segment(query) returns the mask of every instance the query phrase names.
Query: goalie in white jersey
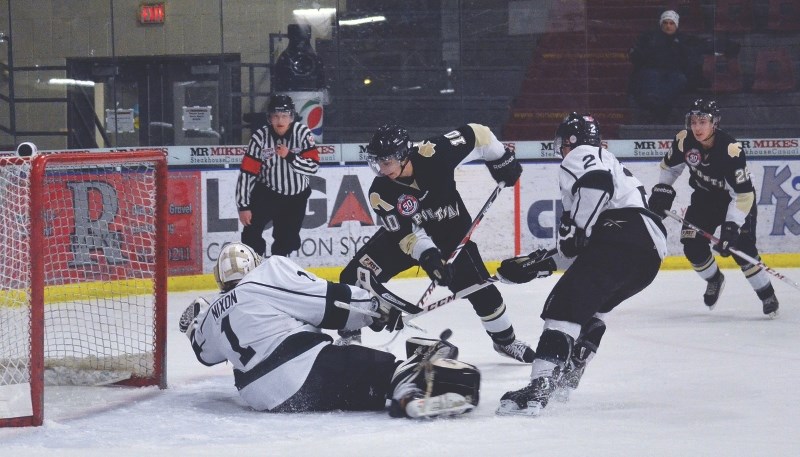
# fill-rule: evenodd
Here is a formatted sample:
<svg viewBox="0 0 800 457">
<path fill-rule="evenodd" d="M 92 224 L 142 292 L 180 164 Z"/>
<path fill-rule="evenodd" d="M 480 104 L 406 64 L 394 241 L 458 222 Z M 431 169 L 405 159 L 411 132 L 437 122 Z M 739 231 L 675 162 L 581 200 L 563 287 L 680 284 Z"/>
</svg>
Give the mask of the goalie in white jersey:
<svg viewBox="0 0 800 457">
<path fill-rule="evenodd" d="M 180 319 L 180 329 L 188 336 L 198 360 L 208 366 L 228 361 L 233 367 L 235 384 L 242 399 L 255 410 L 277 412 L 345 410 L 383 410 L 390 399 L 392 416 L 424 417 L 459 414 L 470 411 L 477 405 L 480 375 L 476 367 L 455 360 L 457 349 L 444 341 L 416 339 L 411 348 L 408 361 L 401 363 L 390 353 L 356 345 L 336 347 L 322 329 L 352 330 L 367 326 L 376 331 L 401 328 L 400 312 L 384 298 L 391 292 L 370 293 L 376 285 L 365 269 L 358 285 L 370 289 L 326 281 L 304 270 L 286 257 L 273 256 L 263 259 L 245 244 L 233 243 L 224 247 L 214 269 L 215 277 L 222 292 L 211 304 L 200 297 L 186 309 Z M 430 376 L 437 381 L 429 384 L 425 379 Z"/>
<path fill-rule="evenodd" d="M 559 229 L 559 250 L 563 257 L 576 258 L 554 287 L 546 301 L 541 315 L 544 325 L 532 366 L 531 383 L 524 388 L 503 394 L 497 414 L 538 415 L 556 391 L 566 394 L 577 386 L 587 364 L 595 354 L 606 328 L 604 316 L 623 301 L 640 292 L 652 282 L 666 253 L 666 231 L 660 219 L 649 211 L 644 186 L 610 152 L 602 147 L 598 124 L 589 114 L 570 113 L 557 129 L 554 147 L 563 157 L 559 174 L 559 183 L 564 211 Z"/>
</svg>

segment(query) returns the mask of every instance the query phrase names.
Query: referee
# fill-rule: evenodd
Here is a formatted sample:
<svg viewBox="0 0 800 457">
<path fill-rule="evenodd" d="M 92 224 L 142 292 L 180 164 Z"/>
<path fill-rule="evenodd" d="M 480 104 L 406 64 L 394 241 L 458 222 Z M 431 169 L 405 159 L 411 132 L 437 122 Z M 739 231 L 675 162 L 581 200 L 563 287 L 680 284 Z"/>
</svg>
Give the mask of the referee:
<svg viewBox="0 0 800 457">
<path fill-rule="evenodd" d="M 244 225 L 241 241 L 263 257 L 266 253 L 266 243 L 262 235 L 267 223 L 273 222 L 273 242 L 270 255 L 287 255 L 300 247 L 300 231 L 311 190 L 309 186 L 309 175 L 315 174 L 319 167 L 319 155 L 310 129 L 305 125 L 295 121 L 296 112 L 292 99 L 285 95 L 273 95 L 268 105 L 268 124 L 253 133 L 242 161 L 236 188 L 236 196 L 240 222 Z"/>
</svg>

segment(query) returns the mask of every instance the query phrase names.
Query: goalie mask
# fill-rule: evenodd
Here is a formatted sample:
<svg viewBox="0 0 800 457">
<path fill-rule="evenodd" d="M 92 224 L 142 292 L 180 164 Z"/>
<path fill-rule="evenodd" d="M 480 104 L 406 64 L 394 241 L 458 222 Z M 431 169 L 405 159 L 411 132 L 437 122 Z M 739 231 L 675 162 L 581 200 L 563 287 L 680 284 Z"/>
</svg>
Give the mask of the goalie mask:
<svg viewBox="0 0 800 457">
<path fill-rule="evenodd" d="M 257 254 L 248 246 L 241 243 L 232 243 L 223 248 L 217 261 L 214 267 L 214 276 L 218 286 L 222 292 L 226 292 L 234 288 L 244 277 L 248 273 L 260 265 L 262 258 Z"/>
<path fill-rule="evenodd" d="M 380 127 L 375 133 L 366 148 L 367 156 L 367 161 L 373 171 L 379 176 L 384 176 L 382 170 L 394 163 L 403 165 L 405 160 L 409 157 L 413 144 L 406 129 L 398 125 L 387 124 Z"/>
<path fill-rule="evenodd" d="M 692 104 L 686 114 L 685 119 L 685 125 L 687 130 L 691 130 L 691 121 L 693 116 L 700 118 L 705 117 L 709 119 L 715 130 L 718 126 L 721 119 L 720 111 L 715 100 L 696 99 Z"/>
<path fill-rule="evenodd" d="M 566 116 L 557 129 L 554 141 L 554 150 L 564 156 L 562 149 L 564 147 L 574 148 L 580 145 L 601 146 L 601 137 L 598 122 L 589 114 L 580 114 L 573 112 Z"/>
</svg>

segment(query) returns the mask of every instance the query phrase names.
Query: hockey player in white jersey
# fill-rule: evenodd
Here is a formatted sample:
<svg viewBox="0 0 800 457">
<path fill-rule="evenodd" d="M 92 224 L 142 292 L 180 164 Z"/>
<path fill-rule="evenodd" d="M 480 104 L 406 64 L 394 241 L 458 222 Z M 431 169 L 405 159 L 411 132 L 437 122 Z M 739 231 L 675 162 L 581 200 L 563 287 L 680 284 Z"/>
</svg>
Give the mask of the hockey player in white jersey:
<svg viewBox="0 0 800 457">
<path fill-rule="evenodd" d="M 666 254 L 666 231 L 660 219 L 648 211 L 645 187 L 609 151 L 602 147 L 599 126 L 589 114 L 570 113 L 558 127 L 554 147 L 562 156 L 559 183 L 564 211 L 559 229 L 559 250 L 563 257 L 576 258 L 554 287 L 546 300 L 541 316 L 545 323 L 532 365 L 531 381 L 525 388 L 503 394 L 497 413 L 534 416 L 539 414 L 557 390 L 564 392 L 576 388 L 587 364 L 595 354 L 606 328 L 604 316 L 623 301 L 643 290 L 653 281 Z"/>
<path fill-rule="evenodd" d="M 322 329 L 339 329 L 352 330 L 366 326 L 378 331 L 385 328 L 391 331 L 401 326 L 400 314 L 385 298 L 385 289 L 373 294 L 381 285 L 372 283 L 370 274 L 366 271 L 357 286 L 328 282 L 304 270 L 286 257 L 273 256 L 262 259 L 247 245 L 234 243 L 223 248 L 213 272 L 222 293 L 211 304 L 200 297 L 186 309 L 180 319 L 180 329 L 188 336 L 198 360 L 208 366 L 228 361 L 233 367 L 235 384 L 242 399 L 256 411 L 289 412 L 342 410 L 383 410 L 390 399 L 392 416 L 425 417 L 460 414 L 472 410 L 478 403 L 480 373 L 474 366 L 455 360 L 457 349 L 445 341 L 416 339 L 407 361 L 399 364 L 391 353 L 360 346 L 335 346 Z"/>
</svg>

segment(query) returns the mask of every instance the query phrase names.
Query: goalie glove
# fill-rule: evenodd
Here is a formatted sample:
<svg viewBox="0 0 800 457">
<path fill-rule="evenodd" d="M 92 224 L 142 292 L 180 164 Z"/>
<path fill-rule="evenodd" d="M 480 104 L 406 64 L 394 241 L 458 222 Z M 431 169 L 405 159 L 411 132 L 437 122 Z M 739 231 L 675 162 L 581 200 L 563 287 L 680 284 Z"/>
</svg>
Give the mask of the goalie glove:
<svg viewBox="0 0 800 457">
<path fill-rule="evenodd" d="M 206 311 L 211 306 L 206 299 L 202 297 L 197 297 L 184 311 L 181 316 L 179 322 L 179 330 L 183 333 L 191 340 L 193 331 L 194 331 L 197 320 L 197 316 L 201 313 Z"/>
<path fill-rule="evenodd" d="M 374 332 L 379 332 L 385 329 L 390 332 L 395 330 L 399 330 L 403 328 L 403 322 L 401 318 L 401 312 L 390 303 L 377 295 L 373 295 L 372 302 L 373 311 L 378 313 L 380 317 L 373 317 L 373 323 L 369 326 Z"/>
<path fill-rule="evenodd" d="M 404 328 L 401 311 L 414 309 L 417 307 L 404 300 L 391 292 L 376 279 L 370 270 L 362 267 L 357 268 L 357 275 L 356 286 L 369 292 L 372 296 L 372 311 L 377 312 L 379 316 L 373 318 L 373 323 L 369 327 L 374 331 L 378 332 L 384 329 L 390 332 Z"/>
<path fill-rule="evenodd" d="M 546 249 L 539 249 L 527 255 L 515 257 L 503 260 L 496 274 L 499 280 L 505 283 L 516 284 L 526 283 L 534 279 L 546 277 L 550 276 L 557 268 L 556 264 L 552 257 L 548 257 L 549 253 Z"/>
</svg>

